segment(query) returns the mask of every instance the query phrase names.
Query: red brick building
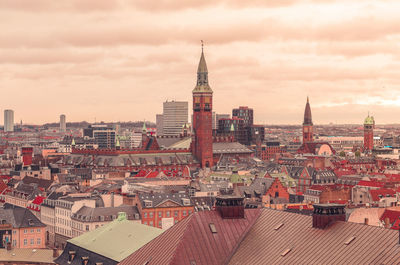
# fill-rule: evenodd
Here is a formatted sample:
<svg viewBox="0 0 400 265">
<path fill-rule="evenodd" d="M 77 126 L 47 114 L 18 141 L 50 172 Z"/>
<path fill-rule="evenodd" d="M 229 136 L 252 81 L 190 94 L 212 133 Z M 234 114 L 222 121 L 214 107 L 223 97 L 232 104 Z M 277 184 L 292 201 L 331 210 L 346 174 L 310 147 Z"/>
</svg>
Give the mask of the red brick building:
<svg viewBox="0 0 400 265">
<path fill-rule="evenodd" d="M 364 121 L 364 151 L 371 151 L 373 148 L 373 131 L 375 124 L 375 122 L 373 116 L 369 116 L 369 113 L 368 115 Z"/>
<path fill-rule="evenodd" d="M 200 163 L 201 167 L 213 167 L 213 148 L 212 125 L 212 98 L 213 92 L 208 82 L 208 71 L 202 47 L 202 51 L 197 73 L 197 82 L 196 86 L 192 92 L 193 96 L 193 131 L 194 133 L 192 143 L 192 151 Z"/>
<path fill-rule="evenodd" d="M 303 143 L 313 142 L 313 127 L 311 110 L 309 102 L 309 98 L 307 96 L 307 101 L 305 109 L 303 127 Z"/>
<path fill-rule="evenodd" d="M 274 178 L 274 180 L 270 187 L 267 190 L 265 195 L 271 196 L 269 197 L 272 198 L 283 198 L 288 200 L 289 202 L 289 194 L 286 187 L 283 186 L 279 179 L 280 178 Z"/>
<path fill-rule="evenodd" d="M 142 218 L 142 223 L 147 225 L 165 229 L 180 221 L 190 215 L 194 210 L 194 206 L 190 200 L 188 194 L 184 193 L 142 193 L 135 197 L 137 201 L 137 206 Z"/>
</svg>

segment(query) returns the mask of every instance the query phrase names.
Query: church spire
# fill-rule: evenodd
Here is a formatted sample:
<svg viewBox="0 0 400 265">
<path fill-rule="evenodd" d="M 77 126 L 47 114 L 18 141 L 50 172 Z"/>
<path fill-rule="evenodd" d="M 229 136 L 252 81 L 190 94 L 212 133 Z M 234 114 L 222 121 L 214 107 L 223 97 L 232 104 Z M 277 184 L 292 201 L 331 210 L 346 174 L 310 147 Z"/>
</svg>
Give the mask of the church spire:
<svg viewBox="0 0 400 265">
<path fill-rule="evenodd" d="M 192 92 L 212 92 L 212 91 L 208 83 L 208 71 L 206 62 L 204 54 L 204 44 L 202 40 L 201 42 L 201 46 L 202 50 L 197 72 L 197 83 L 195 88 Z"/>
<path fill-rule="evenodd" d="M 303 125 L 313 125 L 312 120 L 311 108 L 310 107 L 309 98 L 307 95 L 307 101 L 304 114 L 304 120 Z"/>
</svg>

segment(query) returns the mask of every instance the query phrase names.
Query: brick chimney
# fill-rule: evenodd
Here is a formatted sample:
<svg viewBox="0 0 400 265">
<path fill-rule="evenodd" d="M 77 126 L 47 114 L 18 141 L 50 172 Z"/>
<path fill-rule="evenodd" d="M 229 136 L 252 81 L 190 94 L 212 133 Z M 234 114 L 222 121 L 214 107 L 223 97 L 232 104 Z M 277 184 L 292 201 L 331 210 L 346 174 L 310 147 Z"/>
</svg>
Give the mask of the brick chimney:
<svg viewBox="0 0 400 265">
<path fill-rule="evenodd" d="M 313 218 L 313 228 L 325 229 L 326 228 L 337 221 L 346 221 L 345 210 L 345 205 L 337 204 L 314 204 L 313 207 L 314 207 L 314 211 L 312 216 Z"/>
<path fill-rule="evenodd" d="M 220 214 L 222 218 L 227 219 L 231 219 L 244 218 L 244 205 L 243 198 L 239 196 L 231 195 L 223 195 L 216 197 L 216 209 Z"/>
</svg>

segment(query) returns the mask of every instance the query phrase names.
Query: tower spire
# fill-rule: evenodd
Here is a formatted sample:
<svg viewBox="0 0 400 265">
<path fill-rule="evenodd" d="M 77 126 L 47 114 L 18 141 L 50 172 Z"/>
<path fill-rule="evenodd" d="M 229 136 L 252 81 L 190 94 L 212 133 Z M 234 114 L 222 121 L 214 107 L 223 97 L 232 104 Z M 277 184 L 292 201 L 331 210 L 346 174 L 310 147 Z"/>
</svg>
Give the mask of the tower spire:
<svg viewBox="0 0 400 265">
<path fill-rule="evenodd" d="M 311 109 L 309 101 L 309 97 L 307 95 L 307 102 L 305 108 L 304 116 L 304 120 L 303 125 L 312 125 L 312 118 Z"/>
<path fill-rule="evenodd" d="M 206 62 L 204 54 L 204 42 L 205 41 L 201 40 L 201 55 L 197 71 L 197 81 L 196 86 L 193 92 L 212 92 L 208 82 L 208 71 Z"/>
</svg>

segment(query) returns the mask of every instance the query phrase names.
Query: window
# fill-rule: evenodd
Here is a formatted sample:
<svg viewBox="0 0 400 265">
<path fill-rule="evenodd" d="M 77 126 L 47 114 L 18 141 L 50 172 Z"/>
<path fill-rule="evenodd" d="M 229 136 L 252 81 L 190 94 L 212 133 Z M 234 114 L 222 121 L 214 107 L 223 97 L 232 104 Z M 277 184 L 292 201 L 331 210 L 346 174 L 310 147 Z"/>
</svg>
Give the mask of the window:
<svg viewBox="0 0 400 265">
<path fill-rule="evenodd" d="M 186 216 L 187 212 L 186 214 L 186 210 L 183 210 L 182 212 L 183 216 Z"/>
<path fill-rule="evenodd" d="M 86 231 L 89 231 L 89 225 L 86 225 Z"/>
<path fill-rule="evenodd" d="M 16 242 L 15 238 L 12 242 L 12 244 L 15 248 L 16 244 Z"/>
<path fill-rule="evenodd" d="M 14 229 L 12 233 L 15 235 L 16 233 L 16 229 L 15 231 Z"/>
<path fill-rule="evenodd" d="M 162 216 L 162 212 L 160 210 L 158 213 L 158 217 L 161 218 Z"/>
<path fill-rule="evenodd" d="M 150 218 L 153 218 L 153 212 L 150 212 L 149 214 Z"/>
<path fill-rule="evenodd" d="M 189 210 L 188 212 L 189 216 L 192 212 L 193 211 Z"/>
<path fill-rule="evenodd" d="M 26 234 L 27 233 L 27 229 L 24 229 L 24 234 Z"/>
<path fill-rule="evenodd" d="M 34 245 L 34 239 L 32 237 L 30 240 L 30 244 L 33 245 Z"/>
<path fill-rule="evenodd" d="M 24 246 L 28 245 L 27 244 L 27 239 L 24 239 Z"/>
<path fill-rule="evenodd" d="M 41 243 L 41 238 L 37 238 L 37 245 L 40 245 Z"/>
<path fill-rule="evenodd" d="M 144 218 L 147 218 L 147 213 L 144 213 Z"/>
<path fill-rule="evenodd" d="M 160 227 L 162 227 L 162 222 L 160 220 L 158 223 L 158 227 L 162 228 Z"/>
<path fill-rule="evenodd" d="M 150 221 L 149 224 L 151 226 L 153 226 L 153 221 Z"/>
<path fill-rule="evenodd" d="M 37 232 L 40 233 L 41 231 L 40 227 L 39 229 L 38 227 Z"/>
<path fill-rule="evenodd" d="M 178 217 L 178 211 L 174 211 L 174 216 L 177 217 Z"/>
<path fill-rule="evenodd" d="M 167 217 L 170 217 L 170 211 L 167 211 L 166 214 Z"/>
</svg>

